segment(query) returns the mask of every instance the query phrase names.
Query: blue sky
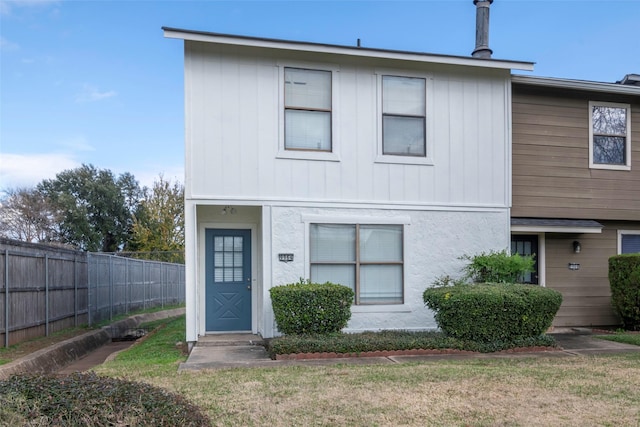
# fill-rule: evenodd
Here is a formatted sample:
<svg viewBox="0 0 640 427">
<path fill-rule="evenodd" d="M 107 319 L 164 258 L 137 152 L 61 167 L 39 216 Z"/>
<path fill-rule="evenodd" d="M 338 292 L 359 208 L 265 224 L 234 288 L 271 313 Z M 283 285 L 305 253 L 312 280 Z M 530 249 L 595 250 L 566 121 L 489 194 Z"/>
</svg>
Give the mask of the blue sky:
<svg viewBox="0 0 640 427">
<path fill-rule="evenodd" d="M 161 26 L 253 36 L 349 45 L 361 38 L 362 46 L 468 56 L 475 46 L 475 9 L 472 0 L 402 1 L 112 1 L 0 0 L 0 189 L 31 186 L 64 170 L 88 163 L 117 173 L 132 172 L 143 185 L 150 185 L 159 175 L 182 182 L 184 134 L 182 41 L 163 38 Z M 621 79 L 627 73 L 640 73 L 640 0 L 614 1 L 571 1 L 495 0 L 491 7 L 490 44 L 496 58 L 536 62 L 532 75 L 611 82 Z"/>
</svg>

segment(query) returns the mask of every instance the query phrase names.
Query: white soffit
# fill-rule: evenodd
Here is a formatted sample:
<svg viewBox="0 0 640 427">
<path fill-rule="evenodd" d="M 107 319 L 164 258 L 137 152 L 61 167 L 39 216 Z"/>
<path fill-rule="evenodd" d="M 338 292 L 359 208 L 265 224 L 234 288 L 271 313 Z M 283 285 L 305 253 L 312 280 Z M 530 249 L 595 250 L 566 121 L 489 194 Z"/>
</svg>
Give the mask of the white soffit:
<svg viewBox="0 0 640 427">
<path fill-rule="evenodd" d="M 493 59 L 482 59 L 470 57 L 391 50 L 369 48 L 305 42 L 242 36 L 163 27 L 165 37 L 193 41 L 230 45 L 320 53 L 335 54 L 373 58 L 387 59 L 469 66 L 487 68 L 532 71 L 534 63 L 530 62 Z"/>
</svg>

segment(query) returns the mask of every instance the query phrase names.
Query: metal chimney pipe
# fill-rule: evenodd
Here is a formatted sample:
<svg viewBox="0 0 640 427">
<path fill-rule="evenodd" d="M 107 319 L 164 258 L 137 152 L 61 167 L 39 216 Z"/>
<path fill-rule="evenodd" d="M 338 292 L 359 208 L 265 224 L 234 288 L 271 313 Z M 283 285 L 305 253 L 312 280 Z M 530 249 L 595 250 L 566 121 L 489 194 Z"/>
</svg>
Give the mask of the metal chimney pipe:
<svg viewBox="0 0 640 427">
<path fill-rule="evenodd" d="M 476 5 L 476 45 L 474 50 L 472 53 L 472 57 L 479 58 L 491 58 L 492 52 L 488 45 L 489 37 L 489 10 L 493 0 L 474 0 L 474 4 Z"/>
</svg>

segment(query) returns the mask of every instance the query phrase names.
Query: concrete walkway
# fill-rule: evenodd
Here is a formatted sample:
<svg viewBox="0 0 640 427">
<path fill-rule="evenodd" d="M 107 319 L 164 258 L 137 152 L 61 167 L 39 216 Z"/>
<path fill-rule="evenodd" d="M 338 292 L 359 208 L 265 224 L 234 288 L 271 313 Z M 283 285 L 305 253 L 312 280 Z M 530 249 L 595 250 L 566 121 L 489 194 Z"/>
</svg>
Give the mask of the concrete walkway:
<svg viewBox="0 0 640 427">
<path fill-rule="evenodd" d="M 640 352 L 640 346 L 629 345 L 595 338 L 591 336 L 591 332 L 582 329 L 575 331 L 567 331 L 551 334 L 555 339 L 559 348 L 553 351 L 506 353 L 446 354 L 402 356 L 339 358 L 333 359 L 277 360 L 271 360 L 268 355 L 259 336 L 247 334 L 209 335 L 202 338 L 192 350 L 187 361 L 178 366 L 180 371 L 191 371 L 205 369 L 215 369 L 245 367 L 270 367 L 294 365 L 321 366 L 340 364 L 385 364 L 440 360 L 460 360 L 474 358 L 516 358 L 539 357 L 568 357 L 623 353 L 630 352 Z"/>
</svg>

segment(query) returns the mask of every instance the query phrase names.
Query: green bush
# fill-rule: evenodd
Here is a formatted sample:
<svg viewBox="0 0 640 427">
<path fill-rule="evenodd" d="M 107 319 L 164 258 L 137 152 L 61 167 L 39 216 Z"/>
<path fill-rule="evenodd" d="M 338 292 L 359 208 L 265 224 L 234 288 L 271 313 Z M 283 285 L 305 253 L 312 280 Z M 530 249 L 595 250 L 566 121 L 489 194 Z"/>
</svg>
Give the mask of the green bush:
<svg viewBox="0 0 640 427">
<path fill-rule="evenodd" d="M 615 311 L 620 317 L 623 323 L 624 328 L 630 330 L 640 330 L 640 254 L 624 254 L 609 258 L 609 279 L 611 290 L 611 294 L 612 304 Z"/>
<path fill-rule="evenodd" d="M 425 304 L 435 312 L 435 319 L 438 325 L 445 334 L 460 339 L 487 343 L 494 342 L 509 342 L 541 335 L 550 327 L 562 301 L 562 295 L 554 290 L 533 285 L 515 284 L 459 284 L 454 286 L 429 288 L 424 291 L 423 297 Z"/>
<path fill-rule="evenodd" d="M 497 252 L 482 253 L 478 255 L 472 256 L 467 255 L 459 258 L 470 262 L 464 269 L 465 277 L 477 283 L 515 283 L 519 281 L 523 274 L 534 271 L 533 267 L 535 262 L 533 256 L 523 256 L 516 254 L 512 255 L 505 251 Z"/>
<path fill-rule="evenodd" d="M 101 377 L 93 373 L 76 373 L 69 376 L 58 377 L 50 375 L 16 375 L 4 380 L 0 380 L 0 425 L 113 426 L 210 426 L 210 422 L 201 412 L 199 408 L 191 404 L 180 396 L 147 384 L 106 377 Z"/>
<path fill-rule="evenodd" d="M 351 306 L 354 296 L 354 291 L 345 286 L 330 283 L 320 284 L 301 281 L 300 282 L 271 288 L 270 292 L 275 318 L 279 331 L 285 334 L 304 334 L 311 333 L 322 334 L 338 332 L 345 327 L 351 316 Z"/>
</svg>

